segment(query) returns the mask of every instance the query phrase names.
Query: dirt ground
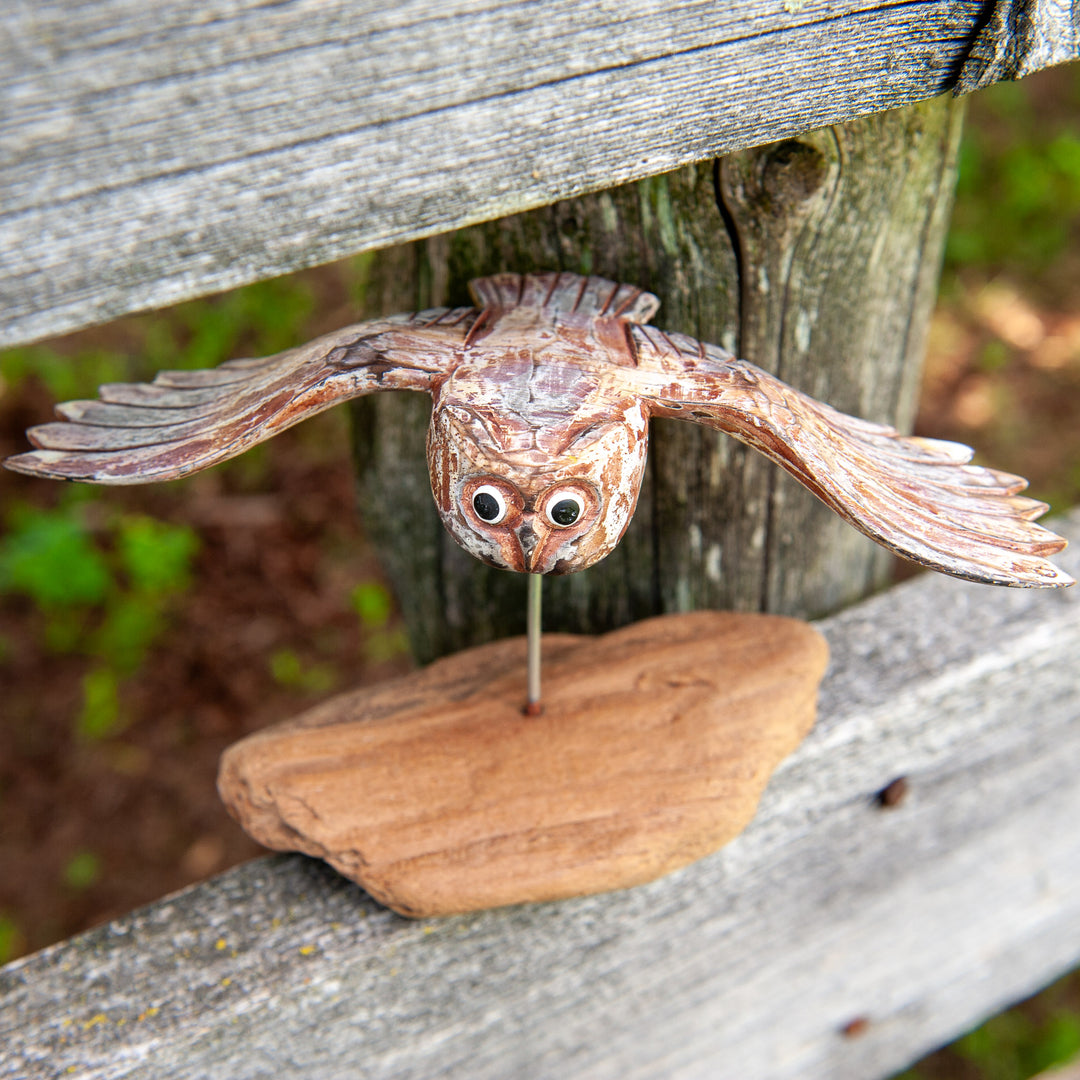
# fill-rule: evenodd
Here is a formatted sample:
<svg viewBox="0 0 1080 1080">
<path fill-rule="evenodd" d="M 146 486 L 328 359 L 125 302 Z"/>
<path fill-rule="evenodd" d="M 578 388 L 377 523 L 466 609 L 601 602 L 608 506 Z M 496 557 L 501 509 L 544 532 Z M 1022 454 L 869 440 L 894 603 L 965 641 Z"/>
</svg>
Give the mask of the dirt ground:
<svg viewBox="0 0 1080 1080">
<path fill-rule="evenodd" d="M 348 600 L 357 581 L 377 579 L 378 568 L 352 512 L 351 476 L 343 417 L 323 417 L 314 432 L 292 433 L 270 446 L 263 490 L 237 490 L 236 477 L 224 469 L 174 493 L 164 488 L 107 494 L 107 505 L 195 525 L 200 541 L 192 587 L 174 606 L 166 628 L 140 669 L 121 685 L 122 731 L 109 738 L 81 738 L 74 729 L 90 658 L 42 649 L 43 617 L 27 600 L 8 596 L 0 606 L 0 637 L 8 644 L 0 673 L 0 779 L 4 829 L 0 835 L 0 909 L 12 925 L 9 956 L 40 947 L 255 855 L 259 850 L 228 817 L 215 795 L 216 762 L 224 747 L 252 730 L 297 713 L 334 689 L 384 679 L 411 666 L 404 652 L 389 660 L 366 659 L 364 628 Z M 4 452 L 15 445 L 23 420 L 46 404 L 33 387 L 0 411 Z M 0 498 L 44 500 L 58 496 L 8 474 L 1 479 Z M 317 437 L 319 454 L 301 451 Z"/>
</svg>

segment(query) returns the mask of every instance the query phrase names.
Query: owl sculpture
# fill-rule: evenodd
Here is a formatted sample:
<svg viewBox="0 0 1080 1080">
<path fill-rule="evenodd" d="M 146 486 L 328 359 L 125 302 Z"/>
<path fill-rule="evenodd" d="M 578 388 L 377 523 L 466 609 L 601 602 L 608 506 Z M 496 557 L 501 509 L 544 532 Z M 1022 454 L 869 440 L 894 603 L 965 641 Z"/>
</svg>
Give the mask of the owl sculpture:
<svg viewBox="0 0 1080 1080">
<path fill-rule="evenodd" d="M 7 459 L 7 467 L 28 474 L 106 484 L 130 484 L 181 477 L 221 462 L 340 401 L 385 390 L 415 390 L 431 395 L 433 409 L 428 438 L 428 461 L 435 500 L 446 528 L 465 549 L 486 563 L 518 572 L 559 575 L 587 568 L 612 551 L 632 519 L 644 470 L 650 417 L 683 419 L 728 433 L 771 458 L 857 529 L 905 558 L 959 577 L 1010 586 L 1062 586 L 1073 581 L 1046 559 L 1066 546 L 1063 539 L 1033 523 L 1047 505 L 1020 495 L 1023 478 L 968 464 L 972 451 L 957 443 L 901 436 L 894 429 L 841 414 L 716 346 L 647 326 L 660 302 L 640 288 L 566 273 L 506 274 L 472 282 L 475 307 L 440 308 L 354 325 L 270 358 L 233 360 L 208 371 L 161 372 L 151 384 L 104 384 L 98 401 L 72 401 L 57 407 L 62 420 L 29 430 L 35 450 Z"/>
</svg>

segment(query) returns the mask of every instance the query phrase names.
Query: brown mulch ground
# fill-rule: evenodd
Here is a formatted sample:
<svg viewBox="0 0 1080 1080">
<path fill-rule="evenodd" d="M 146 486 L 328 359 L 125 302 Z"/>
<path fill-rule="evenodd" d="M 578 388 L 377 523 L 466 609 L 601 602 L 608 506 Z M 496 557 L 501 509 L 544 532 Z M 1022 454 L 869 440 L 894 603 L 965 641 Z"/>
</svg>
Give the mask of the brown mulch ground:
<svg viewBox="0 0 1080 1080">
<path fill-rule="evenodd" d="M 0 914 L 8 920 L 10 957 L 70 935 L 259 853 L 221 807 L 214 788 L 218 757 L 225 746 L 257 728 L 297 713 L 328 692 L 390 677 L 409 668 L 411 661 L 400 650 L 393 660 L 368 660 L 366 635 L 348 597 L 357 582 L 378 579 L 379 569 L 355 519 L 345 415 L 327 415 L 268 444 L 258 489 L 247 489 L 243 470 L 219 470 L 180 485 L 110 490 L 105 504 L 146 513 L 164 520 L 194 524 L 201 540 L 192 587 L 172 611 L 168 628 L 138 672 L 121 686 L 121 708 L 128 725 L 120 734 L 101 740 L 80 738 L 75 731 L 89 659 L 42 649 L 43 621 L 26 599 L 0 597 L 0 639 L 8 643 L 0 672 L 0 813 Z M 0 454 L 20 446 L 23 425 L 48 415 L 49 405 L 39 386 L 30 383 L 0 406 Z M 64 487 L 4 473 L 0 478 L 0 504 L 55 501 Z M 268 658 L 287 650 L 296 656 L 314 689 L 275 677 Z"/>
</svg>

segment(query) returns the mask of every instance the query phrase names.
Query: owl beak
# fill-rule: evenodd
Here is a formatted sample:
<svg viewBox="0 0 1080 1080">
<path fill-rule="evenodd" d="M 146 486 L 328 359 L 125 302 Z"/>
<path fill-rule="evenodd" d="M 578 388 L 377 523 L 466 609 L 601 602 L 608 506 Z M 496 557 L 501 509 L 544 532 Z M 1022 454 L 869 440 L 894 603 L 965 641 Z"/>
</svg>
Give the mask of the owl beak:
<svg viewBox="0 0 1080 1080">
<path fill-rule="evenodd" d="M 515 531 L 521 548 L 525 567 L 528 572 L 536 572 L 532 564 L 533 556 L 539 542 L 539 538 L 533 528 L 531 522 L 526 521 Z"/>
</svg>

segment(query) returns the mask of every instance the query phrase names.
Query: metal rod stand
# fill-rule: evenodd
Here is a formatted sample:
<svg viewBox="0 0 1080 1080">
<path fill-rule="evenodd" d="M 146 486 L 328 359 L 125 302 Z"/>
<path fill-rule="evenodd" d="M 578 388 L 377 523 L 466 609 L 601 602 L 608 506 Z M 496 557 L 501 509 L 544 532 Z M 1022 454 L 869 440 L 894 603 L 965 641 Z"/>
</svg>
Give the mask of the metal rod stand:
<svg viewBox="0 0 1080 1080">
<path fill-rule="evenodd" d="M 536 716 L 542 713 L 541 694 L 541 616 L 543 575 L 530 573 L 527 590 L 527 701 L 524 709 L 525 715 Z"/>
</svg>

